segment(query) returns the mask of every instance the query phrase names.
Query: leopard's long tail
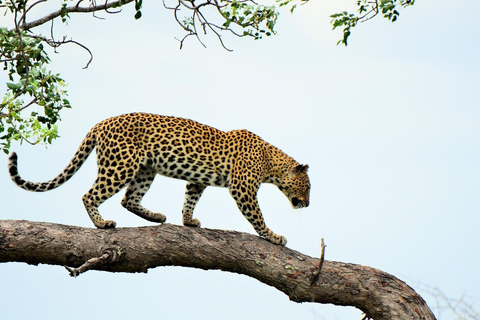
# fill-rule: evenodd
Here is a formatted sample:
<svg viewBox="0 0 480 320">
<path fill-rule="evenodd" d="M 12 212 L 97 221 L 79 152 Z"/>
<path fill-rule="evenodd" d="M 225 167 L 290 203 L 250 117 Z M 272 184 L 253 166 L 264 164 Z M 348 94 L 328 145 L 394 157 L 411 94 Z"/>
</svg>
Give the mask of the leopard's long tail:
<svg viewBox="0 0 480 320">
<path fill-rule="evenodd" d="M 82 142 L 72 159 L 63 171 L 57 177 L 45 182 L 32 182 L 22 179 L 18 172 L 17 163 L 18 155 L 14 152 L 12 152 L 9 157 L 8 168 L 10 176 L 13 182 L 23 189 L 34 192 L 45 192 L 57 188 L 70 179 L 79 169 L 83 164 L 93 150 L 96 144 L 96 134 L 94 130 L 91 130 Z"/>
</svg>

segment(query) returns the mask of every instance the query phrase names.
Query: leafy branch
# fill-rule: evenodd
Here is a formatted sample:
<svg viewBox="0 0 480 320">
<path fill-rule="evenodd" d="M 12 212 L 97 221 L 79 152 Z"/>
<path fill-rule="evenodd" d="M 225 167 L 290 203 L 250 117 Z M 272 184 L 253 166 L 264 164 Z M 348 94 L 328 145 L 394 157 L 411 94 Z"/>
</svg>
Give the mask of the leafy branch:
<svg viewBox="0 0 480 320">
<path fill-rule="evenodd" d="M 274 28 L 279 15 L 278 8 L 284 4 L 280 3 L 278 7 L 274 5 L 267 6 L 258 4 L 251 0 L 208 0 L 200 3 L 194 0 L 175 0 L 173 4 L 169 4 L 164 0 L 164 7 L 169 10 L 172 10 L 176 21 L 182 29 L 186 31 L 186 35 L 180 40 L 180 48 L 182 48 L 185 40 L 191 36 L 196 37 L 201 44 L 205 47 L 200 37 L 201 34 L 205 35 L 210 31 L 217 37 L 222 47 L 229 51 L 232 51 L 226 47 L 222 38 L 222 32 L 227 32 L 238 37 L 250 36 L 256 40 L 260 39 L 264 36 L 270 36 L 276 34 Z M 207 12 L 215 12 L 219 14 L 213 17 Z M 186 12 L 189 14 L 181 16 L 181 12 Z M 285 3 L 293 2 L 293 0 L 287 0 Z"/>
<path fill-rule="evenodd" d="M 384 18 L 394 23 L 398 18 L 400 14 L 397 8 L 399 6 L 403 8 L 414 5 L 415 0 L 357 0 L 357 14 L 352 14 L 346 11 L 334 14 L 330 16 L 332 18 L 331 23 L 334 29 L 339 27 L 343 27 L 343 38 L 336 43 L 341 44 L 348 45 L 348 39 L 351 34 L 351 29 L 355 27 L 359 23 L 365 22 L 375 17 L 380 13 L 382 14 Z"/>
<path fill-rule="evenodd" d="M 9 30 L 5 28 L 0 28 L 0 61 L 4 66 L 3 70 L 7 72 L 9 82 L 6 83 L 7 92 L 0 103 L 0 147 L 7 153 L 13 140 L 35 144 L 40 142 L 49 143 L 59 135 L 56 124 L 60 117 L 60 111 L 64 108 L 70 108 L 70 103 L 66 97 L 66 84 L 58 74 L 53 73 L 47 69 L 50 59 L 43 46 L 44 39 L 30 35 L 21 29 Z M 32 111 L 26 117 L 23 111 L 34 105 L 43 109 L 42 112 Z"/>
</svg>

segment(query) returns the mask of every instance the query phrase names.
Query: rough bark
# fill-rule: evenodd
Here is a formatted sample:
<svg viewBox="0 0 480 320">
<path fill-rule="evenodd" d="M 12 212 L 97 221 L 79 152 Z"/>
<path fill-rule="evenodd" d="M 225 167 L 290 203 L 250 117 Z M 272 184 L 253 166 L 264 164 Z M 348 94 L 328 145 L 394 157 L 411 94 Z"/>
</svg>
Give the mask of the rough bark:
<svg viewBox="0 0 480 320">
<path fill-rule="evenodd" d="M 320 273 L 316 272 L 319 264 L 319 259 L 311 257 L 285 247 L 274 245 L 254 235 L 232 231 L 193 228 L 164 224 L 159 226 L 102 230 L 46 223 L 24 221 L 2 220 L 0 224 L 0 262 L 23 262 L 31 264 L 48 264 L 75 267 L 77 271 L 88 268 L 113 272 L 146 272 L 150 268 L 161 266 L 180 266 L 204 269 L 216 269 L 250 276 L 285 293 L 292 301 L 326 303 L 344 306 L 353 306 L 363 311 L 367 317 L 375 319 L 436 319 L 423 299 L 409 286 L 395 277 L 382 271 L 369 267 L 346 263 L 325 260 Z"/>
</svg>

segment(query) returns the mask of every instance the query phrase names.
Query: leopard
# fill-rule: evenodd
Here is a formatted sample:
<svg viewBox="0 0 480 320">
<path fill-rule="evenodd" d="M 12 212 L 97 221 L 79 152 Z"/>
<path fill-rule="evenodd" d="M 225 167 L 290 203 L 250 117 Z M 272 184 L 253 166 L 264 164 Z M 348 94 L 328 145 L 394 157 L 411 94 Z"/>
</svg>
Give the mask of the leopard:
<svg viewBox="0 0 480 320">
<path fill-rule="evenodd" d="M 279 149 L 246 129 L 223 131 L 189 119 L 178 117 L 136 112 L 112 117 L 97 123 L 87 134 L 69 163 L 59 175 L 47 182 L 33 182 L 25 180 L 18 174 L 18 155 L 14 151 L 9 155 L 8 168 L 11 179 L 18 186 L 28 191 L 43 192 L 57 188 L 69 180 L 80 168 L 94 149 L 96 149 L 98 173 L 92 187 L 82 198 L 86 210 L 95 227 L 103 229 L 116 228 L 116 221 L 104 220 L 97 208 L 108 199 L 126 187 L 125 195 L 121 201 L 122 206 L 138 216 L 151 222 L 164 224 L 167 218 L 164 214 L 151 211 L 140 204 L 157 174 L 186 181 L 185 196 L 182 211 L 183 226 L 200 227 L 201 223 L 197 218 L 193 218 L 193 211 L 202 194 L 207 186 L 225 187 L 235 201 L 239 210 L 250 223 L 259 236 L 274 244 L 285 245 L 287 240 L 284 236 L 275 233 L 266 226 L 257 198 L 257 193 L 262 183 L 270 183 L 276 186 L 288 199 L 294 209 L 308 207 L 311 187 L 307 171 L 309 166 L 298 162 Z"/>
</svg>

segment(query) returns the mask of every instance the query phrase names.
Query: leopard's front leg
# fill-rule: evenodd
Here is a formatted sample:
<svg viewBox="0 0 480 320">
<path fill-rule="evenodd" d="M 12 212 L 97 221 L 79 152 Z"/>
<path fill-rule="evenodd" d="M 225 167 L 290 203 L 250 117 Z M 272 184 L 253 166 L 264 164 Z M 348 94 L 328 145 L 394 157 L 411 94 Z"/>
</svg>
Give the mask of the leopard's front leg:
<svg viewBox="0 0 480 320">
<path fill-rule="evenodd" d="M 184 226 L 197 227 L 201 226 L 200 220 L 193 218 L 193 211 L 197 203 L 206 187 L 206 186 L 189 182 L 186 186 L 185 199 L 182 211 L 183 221 Z"/>
<path fill-rule="evenodd" d="M 241 184 L 230 184 L 229 189 L 230 193 L 235 200 L 239 209 L 246 218 L 252 225 L 257 233 L 262 237 L 272 243 L 280 245 L 285 245 L 287 241 L 286 238 L 275 233 L 266 226 L 257 200 L 257 195 L 258 187 L 247 186 L 246 184 L 239 183 Z"/>
</svg>

